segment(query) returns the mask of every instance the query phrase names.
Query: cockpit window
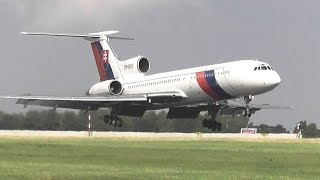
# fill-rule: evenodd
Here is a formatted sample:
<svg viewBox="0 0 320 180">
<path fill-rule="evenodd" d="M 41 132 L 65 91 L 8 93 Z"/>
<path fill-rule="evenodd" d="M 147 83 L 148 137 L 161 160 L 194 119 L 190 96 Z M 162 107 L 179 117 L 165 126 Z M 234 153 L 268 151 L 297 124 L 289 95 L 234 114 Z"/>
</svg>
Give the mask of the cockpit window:
<svg viewBox="0 0 320 180">
<path fill-rule="evenodd" d="M 262 65 L 261 68 L 263 70 L 267 70 L 267 67 L 264 65 Z"/>
<path fill-rule="evenodd" d="M 267 65 L 263 64 L 261 64 L 253 69 L 255 70 L 253 71 L 260 70 L 274 70 L 272 66 Z"/>
</svg>

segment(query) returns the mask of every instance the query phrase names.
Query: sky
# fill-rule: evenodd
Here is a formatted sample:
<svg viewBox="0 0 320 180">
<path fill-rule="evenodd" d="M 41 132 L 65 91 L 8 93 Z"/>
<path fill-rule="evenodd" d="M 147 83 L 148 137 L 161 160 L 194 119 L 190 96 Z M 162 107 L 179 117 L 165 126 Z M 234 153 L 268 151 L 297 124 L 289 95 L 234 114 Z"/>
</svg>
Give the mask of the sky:
<svg viewBox="0 0 320 180">
<path fill-rule="evenodd" d="M 256 59 L 267 62 L 272 65 L 281 76 L 282 81 L 279 87 L 272 91 L 255 97 L 254 103 L 266 103 L 276 105 L 294 106 L 294 110 L 262 110 L 253 115 L 250 121 L 256 124 L 264 123 L 271 125 L 280 124 L 292 129 L 296 123 L 302 120 L 320 125 L 317 112 L 320 105 L 317 94 L 320 90 L 319 80 L 317 76 L 320 63 L 320 10 L 320 1 L 277 0 L 247 0 L 237 1 L 223 0 L 219 1 L 213 0 L 157 0 L 58 0 L 54 1 L 44 0 L 0 0 L 0 95 L 18 95 L 30 93 L 34 95 L 41 95 L 78 96 L 83 95 L 90 86 L 99 81 L 98 75 L 89 42 L 79 39 L 70 38 L 28 37 L 20 35 L 20 31 L 38 31 L 60 33 L 82 33 L 97 32 L 107 30 L 119 30 L 121 36 L 136 38 L 136 41 L 112 41 L 112 45 L 120 58 L 124 60 L 139 54 L 147 57 L 151 62 L 150 74 L 166 71 L 246 59 Z M 0 109 L 9 112 L 23 112 L 23 107 L 6 100 L 0 100 Z"/>
</svg>

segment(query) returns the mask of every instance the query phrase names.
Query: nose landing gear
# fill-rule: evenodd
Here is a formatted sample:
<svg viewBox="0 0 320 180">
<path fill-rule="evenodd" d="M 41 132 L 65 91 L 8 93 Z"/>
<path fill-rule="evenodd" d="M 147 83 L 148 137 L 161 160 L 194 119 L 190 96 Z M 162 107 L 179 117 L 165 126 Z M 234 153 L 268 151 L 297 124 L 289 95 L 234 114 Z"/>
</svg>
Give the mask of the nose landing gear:
<svg viewBox="0 0 320 180">
<path fill-rule="evenodd" d="M 245 117 L 251 117 L 252 114 L 250 108 L 248 107 L 247 106 L 245 110 L 243 110 L 242 115 Z"/>
<path fill-rule="evenodd" d="M 254 96 L 250 95 L 249 96 L 245 96 L 244 99 L 244 100 L 246 104 L 246 108 L 247 109 L 243 110 L 242 115 L 245 117 L 249 117 L 247 118 L 251 117 L 252 113 L 250 107 L 249 108 L 249 104 L 254 98 Z"/>
</svg>

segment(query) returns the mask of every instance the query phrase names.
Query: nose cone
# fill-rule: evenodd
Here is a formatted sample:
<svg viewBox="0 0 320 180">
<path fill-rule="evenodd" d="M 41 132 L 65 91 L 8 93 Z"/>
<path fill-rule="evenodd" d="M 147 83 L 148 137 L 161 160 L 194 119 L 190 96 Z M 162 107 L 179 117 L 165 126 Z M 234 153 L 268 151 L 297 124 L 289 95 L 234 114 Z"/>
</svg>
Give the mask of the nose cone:
<svg viewBox="0 0 320 180">
<path fill-rule="evenodd" d="M 281 79 L 279 75 L 275 70 L 272 76 L 271 83 L 270 81 L 270 86 L 273 86 L 275 88 L 276 87 L 281 83 Z"/>
<path fill-rule="evenodd" d="M 276 71 L 270 71 L 267 73 L 270 73 L 269 76 L 267 76 L 265 80 L 264 85 L 268 90 L 271 90 L 278 86 L 281 82 L 281 79 L 279 75 Z"/>
</svg>

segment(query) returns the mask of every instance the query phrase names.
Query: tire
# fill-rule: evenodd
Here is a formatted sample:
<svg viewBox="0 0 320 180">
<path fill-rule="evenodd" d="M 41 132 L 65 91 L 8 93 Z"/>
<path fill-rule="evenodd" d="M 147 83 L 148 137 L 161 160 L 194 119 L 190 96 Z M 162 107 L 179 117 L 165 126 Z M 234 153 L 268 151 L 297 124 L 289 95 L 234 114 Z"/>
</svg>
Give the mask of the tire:
<svg viewBox="0 0 320 180">
<path fill-rule="evenodd" d="M 109 115 L 105 115 L 104 117 L 104 121 L 107 125 L 108 124 L 110 120 L 110 116 Z"/>
<path fill-rule="evenodd" d="M 219 123 L 217 123 L 217 131 L 221 131 L 222 129 L 222 125 L 219 121 Z"/>
<path fill-rule="evenodd" d="M 113 120 L 112 125 L 113 127 L 117 127 L 118 121 L 117 120 Z"/>
<path fill-rule="evenodd" d="M 110 117 L 109 120 L 109 125 L 112 125 L 114 120 L 115 119 Z"/>
<path fill-rule="evenodd" d="M 242 114 L 245 118 L 247 115 L 246 110 L 243 110 L 242 113 Z"/>
<path fill-rule="evenodd" d="M 117 127 L 119 122 L 119 118 L 116 116 L 115 115 L 113 122 L 112 123 L 113 127 Z"/>
<path fill-rule="evenodd" d="M 118 120 L 118 124 L 117 124 L 119 128 L 120 126 L 120 129 L 123 125 L 123 121 L 124 120 L 120 119 Z"/>
<path fill-rule="evenodd" d="M 216 131 L 217 129 L 217 122 L 214 120 L 212 123 L 211 129 L 213 130 L 211 131 Z"/>
<path fill-rule="evenodd" d="M 209 126 L 209 121 L 206 119 L 205 118 L 202 122 L 203 127 L 208 128 L 209 127 L 208 124 Z"/>
</svg>

